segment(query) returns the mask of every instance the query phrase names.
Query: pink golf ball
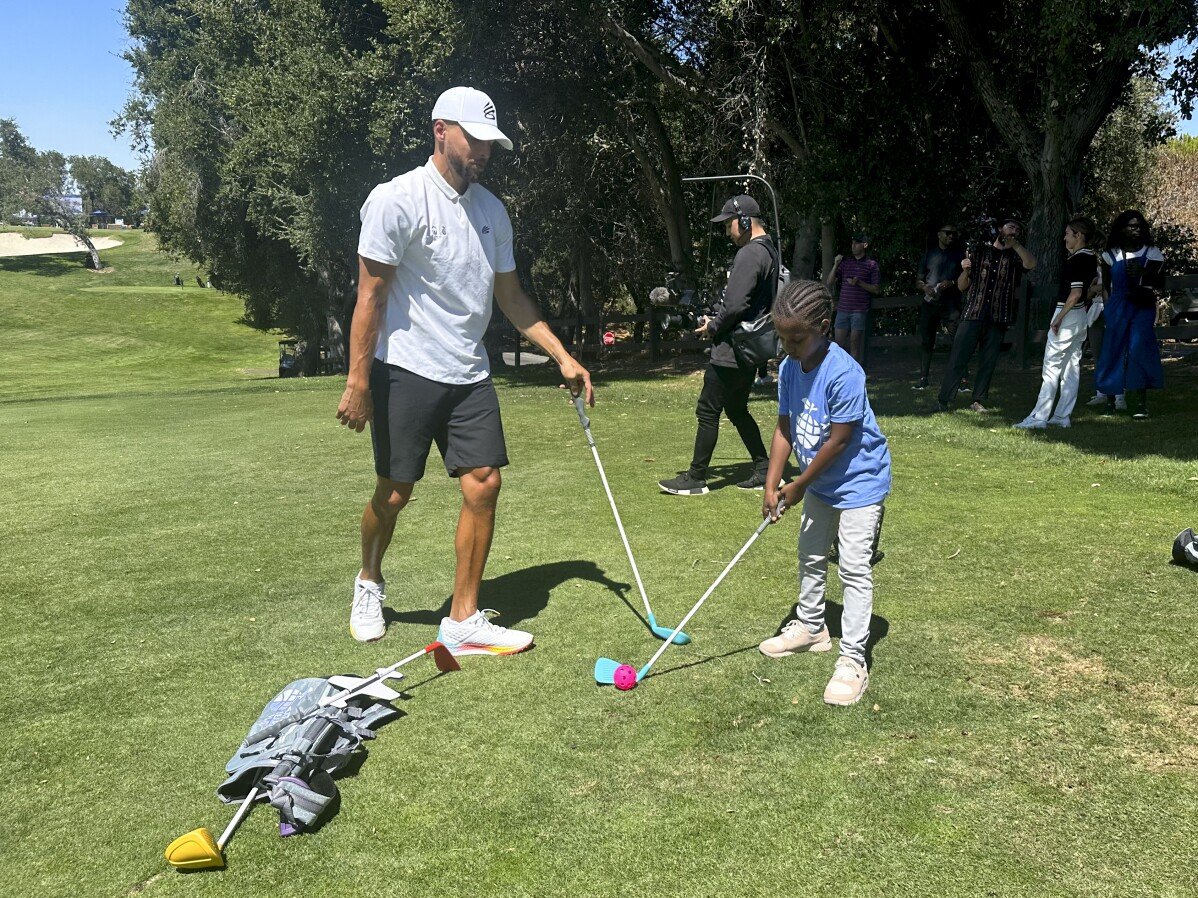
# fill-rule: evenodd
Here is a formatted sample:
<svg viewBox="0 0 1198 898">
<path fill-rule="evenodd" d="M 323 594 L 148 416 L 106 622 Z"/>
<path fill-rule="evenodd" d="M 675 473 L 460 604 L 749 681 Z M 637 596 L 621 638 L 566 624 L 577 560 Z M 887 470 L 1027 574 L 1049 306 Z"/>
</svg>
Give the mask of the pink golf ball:
<svg viewBox="0 0 1198 898">
<path fill-rule="evenodd" d="M 616 688 L 622 691 L 627 691 L 633 689 L 637 684 L 637 673 L 636 669 L 629 665 L 625 664 L 618 667 L 615 671 L 613 677 L 613 681 Z"/>
</svg>

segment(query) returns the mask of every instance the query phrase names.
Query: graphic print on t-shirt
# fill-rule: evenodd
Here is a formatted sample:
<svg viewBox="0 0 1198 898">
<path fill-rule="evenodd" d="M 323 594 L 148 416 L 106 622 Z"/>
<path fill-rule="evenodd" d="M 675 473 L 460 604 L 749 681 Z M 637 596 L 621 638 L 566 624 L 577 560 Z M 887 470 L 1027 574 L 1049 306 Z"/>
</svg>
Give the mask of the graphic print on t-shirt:
<svg viewBox="0 0 1198 898">
<path fill-rule="evenodd" d="M 825 437 L 824 428 L 817 418 L 819 411 L 819 406 L 808 398 L 803 397 L 803 413 L 798 416 L 795 426 L 795 435 L 796 449 L 804 462 L 804 467 L 808 464 Z"/>
</svg>

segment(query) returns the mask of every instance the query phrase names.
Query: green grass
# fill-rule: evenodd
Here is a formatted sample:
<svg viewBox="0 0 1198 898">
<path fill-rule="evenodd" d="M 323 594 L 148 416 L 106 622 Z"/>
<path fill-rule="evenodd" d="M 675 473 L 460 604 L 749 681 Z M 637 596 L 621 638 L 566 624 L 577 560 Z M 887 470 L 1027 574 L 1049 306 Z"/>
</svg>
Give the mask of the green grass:
<svg viewBox="0 0 1198 898">
<path fill-rule="evenodd" d="M 877 585 L 872 687 L 858 707 L 832 711 L 819 701 L 833 657 L 762 658 L 754 646 L 783 620 L 794 597 L 796 514 L 765 533 L 688 628 L 696 642 L 667 652 L 652 679 L 627 695 L 593 685 L 590 666 L 600 654 L 639 664 L 657 647 L 629 607 L 640 603 L 576 416 L 546 372 L 499 377 L 510 456 L 482 602 L 537 633 L 538 648 L 516 659 L 465 659 L 463 673 L 432 679 L 431 664 L 411 667 L 404 718 L 384 728 L 357 774 L 341 780 L 341 811 L 316 834 L 280 841 L 270 809 L 256 809 L 230 846 L 228 870 L 185 877 L 168 871 L 160 852 L 174 836 L 203 824 L 218 833 L 231 813 L 212 796 L 227 758 L 277 688 L 300 675 L 373 670 L 428 642 L 452 584 L 457 492 L 434 462 L 402 519 L 386 567 L 393 619 L 384 641 L 360 647 L 347 635 L 348 589 L 356 568 L 358 520 L 372 480 L 368 439 L 335 426 L 339 379 L 260 380 L 276 364 L 274 338 L 240 327 L 237 299 L 194 288 L 163 294 L 176 268 L 144 235 L 124 232 L 125 246 L 103 253 L 114 273 L 96 276 L 71 257 L 0 261 L 0 320 L 8 337 L 0 396 L 0 585 L 11 624 L 0 635 L 8 686 L 8 736 L 0 753 L 0 893 L 42 895 L 219 895 L 838 896 L 1193 896 L 1198 815 L 1198 678 L 1192 647 L 1198 575 L 1166 564 L 1171 538 L 1198 515 L 1195 370 L 1178 361 L 1148 423 L 1078 414 L 1073 430 L 1029 435 L 1008 428 L 1031 407 L 1036 376 L 1000 371 L 1000 414 L 927 417 L 903 380 L 879 378 L 870 387 L 896 462 Z M 755 528 L 759 497 L 724 488 L 699 501 L 659 496 L 653 481 L 687 463 L 698 376 L 617 368 L 601 374 L 593 428 L 657 616 L 674 624 Z M 727 428 L 716 454 L 722 477 L 748 471 L 735 431 Z M 751 407 L 765 427 L 774 411 L 764 396 Z"/>
</svg>

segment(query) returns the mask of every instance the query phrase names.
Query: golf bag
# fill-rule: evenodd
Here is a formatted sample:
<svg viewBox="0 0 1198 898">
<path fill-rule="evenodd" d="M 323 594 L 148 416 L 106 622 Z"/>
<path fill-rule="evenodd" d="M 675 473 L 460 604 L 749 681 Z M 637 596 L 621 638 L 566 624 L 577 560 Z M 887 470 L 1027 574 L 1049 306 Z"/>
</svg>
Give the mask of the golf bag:
<svg viewBox="0 0 1198 898">
<path fill-rule="evenodd" d="M 314 827 L 338 794 L 332 775 L 344 766 L 363 741 L 375 738 L 375 729 L 401 713 L 378 698 L 364 694 L 351 698 L 342 708 L 330 704 L 314 714 L 252 744 L 244 741 L 225 767 L 229 777 L 217 788 L 218 797 L 227 804 L 243 800 L 255 786 L 267 793 L 269 804 L 279 810 L 281 835 L 288 836 Z M 306 678 L 289 683 L 270 701 L 249 731 L 251 736 L 280 722 L 317 709 L 321 701 L 342 691 L 324 678 Z"/>
<path fill-rule="evenodd" d="M 1178 534 L 1173 544 L 1172 551 L 1172 558 L 1176 564 L 1198 569 L 1198 537 L 1192 529 L 1187 529 Z"/>
</svg>

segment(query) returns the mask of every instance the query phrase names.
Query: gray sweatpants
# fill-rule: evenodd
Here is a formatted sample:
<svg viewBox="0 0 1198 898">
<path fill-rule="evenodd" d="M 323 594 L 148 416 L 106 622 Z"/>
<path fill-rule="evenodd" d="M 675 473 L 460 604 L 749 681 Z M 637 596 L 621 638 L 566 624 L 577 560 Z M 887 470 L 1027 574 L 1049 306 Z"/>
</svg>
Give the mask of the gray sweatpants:
<svg viewBox="0 0 1198 898">
<path fill-rule="evenodd" d="M 872 570 L 870 564 L 876 527 L 883 509 L 881 503 L 853 509 L 837 510 L 808 492 L 804 500 L 798 544 L 799 574 L 799 601 L 796 607 L 797 617 L 810 632 L 818 632 L 825 624 L 825 598 L 829 549 L 834 535 L 838 535 L 839 553 L 839 576 L 843 589 L 840 653 L 864 665 L 873 601 Z"/>
</svg>

